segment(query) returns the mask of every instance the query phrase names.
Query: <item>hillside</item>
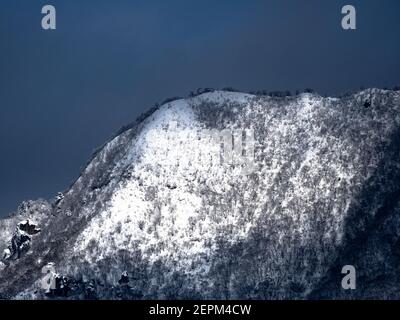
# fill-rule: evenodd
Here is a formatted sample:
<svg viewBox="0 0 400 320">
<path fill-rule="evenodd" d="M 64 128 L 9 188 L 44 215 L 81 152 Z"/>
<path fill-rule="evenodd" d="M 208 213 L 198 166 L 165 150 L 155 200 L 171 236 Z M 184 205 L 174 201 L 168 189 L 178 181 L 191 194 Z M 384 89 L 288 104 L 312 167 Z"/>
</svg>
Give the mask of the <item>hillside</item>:
<svg viewBox="0 0 400 320">
<path fill-rule="evenodd" d="M 400 225 L 400 92 L 369 89 L 343 98 L 324 98 L 311 92 L 292 97 L 273 97 L 218 91 L 168 102 L 119 134 L 98 151 L 72 187 L 50 204 L 43 200 L 25 202 L 14 215 L 0 221 L 0 249 L 6 251 L 0 266 L 0 298 L 35 299 L 47 298 L 152 299 L 285 299 L 356 298 L 399 299 Z M 341 267 L 350 264 L 357 269 L 357 290 L 341 290 Z M 46 294 L 42 288 L 42 268 L 52 262 L 57 272 L 56 288 Z"/>
</svg>

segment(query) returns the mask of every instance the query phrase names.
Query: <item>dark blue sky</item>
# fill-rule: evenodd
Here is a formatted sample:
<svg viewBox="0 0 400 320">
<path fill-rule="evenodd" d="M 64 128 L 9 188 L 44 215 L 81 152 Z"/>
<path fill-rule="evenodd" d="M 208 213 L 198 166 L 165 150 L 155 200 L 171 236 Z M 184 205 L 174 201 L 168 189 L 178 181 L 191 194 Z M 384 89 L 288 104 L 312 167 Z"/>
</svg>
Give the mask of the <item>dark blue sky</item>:
<svg viewBox="0 0 400 320">
<path fill-rule="evenodd" d="M 184 96 L 199 87 L 233 87 L 245 90 L 294 90 L 311 87 L 322 93 L 334 94 L 363 87 L 390 87 L 400 83 L 400 0 L 341 1 L 331 0 L 278 0 L 268 1 L 242 0 L 183 1 L 59 0 L 2 0 L 0 7 L 0 216 L 12 212 L 23 199 L 48 198 L 65 189 L 74 180 L 94 149 L 100 145 L 120 127 L 130 122 L 155 103 L 171 96 Z M 346 4 L 354 4 L 357 10 L 357 31 L 345 31 L 341 29 L 341 7 Z M 53 4 L 57 10 L 57 31 L 45 31 L 41 29 L 41 7 L 46 4 Z"/>
</svg>

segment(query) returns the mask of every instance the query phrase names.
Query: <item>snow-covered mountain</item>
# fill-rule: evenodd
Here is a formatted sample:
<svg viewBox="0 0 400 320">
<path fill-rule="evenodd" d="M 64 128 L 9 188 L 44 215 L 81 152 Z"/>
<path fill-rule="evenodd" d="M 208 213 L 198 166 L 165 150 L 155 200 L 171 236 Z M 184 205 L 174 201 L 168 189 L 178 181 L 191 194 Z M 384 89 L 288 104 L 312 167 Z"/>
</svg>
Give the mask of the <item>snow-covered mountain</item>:
<svg viewBox="0 0 400 320">
<path fill-rule="evenodd" d="M 15 214 L 0 222 L 0 250 L 5 253 L 0 263 L 0 297 L 23 299 L 48 298 L 91 298 L 160 299 L 182 298 L 215 299 L 400 298 L 400 92 L 369 89 L 343 98 L 325 98 L 309 93 L 283 98 L 217 91 L 166 103 L 123 130 L 97 152 L 74 184 L 51 203 L 43 200 L 24 202 Z M 343 265 L 354 265 L 357 272 L 357 290 L 343 290 L 341 286 Z M 45 292 L 42 269 L 51 266 L 57 273 L 52 287 Z"/>
</svg>

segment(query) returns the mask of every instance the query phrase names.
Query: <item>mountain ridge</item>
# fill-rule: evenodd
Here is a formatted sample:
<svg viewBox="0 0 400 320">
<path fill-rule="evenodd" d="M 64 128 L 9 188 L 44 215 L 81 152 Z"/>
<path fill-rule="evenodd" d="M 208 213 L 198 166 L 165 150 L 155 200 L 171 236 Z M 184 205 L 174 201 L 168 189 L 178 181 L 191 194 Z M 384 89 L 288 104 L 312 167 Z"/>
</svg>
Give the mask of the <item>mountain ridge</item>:
<svg viewBox="0 0 400 320">
<path fill-rule="evenodd" d="M 28 251 L 16 260 L 3 260 L 0 275 L 0 297 L 39 298 L 47 296 L 40 290 L 41 268 L 50 262 L 55 262 L 60 276 L 70 277 L 67 293 L 53 292 L 53 297 L 85 298 L 270 298 L 274 299 L 345 296 L 368 297 L 355 293 L 342 292 L 332 285 L 341 275 L 334 272 L 340 260 L 340 245 L 346 246 L 353 238 L 345 239 L 353 232 L 359 236 L 371 222 L 357 213 L 355 227 L 343 235 L 340 230 L 346 230 L 348 208 L 354 207 L 353 201 L 383 164 L 387 165 L 382 178 L 376 177 L 373 205 L 365 205 L 372 216 L 384 202 L 384 192 L 395 195 L 397 188 L 392 179 L 397 177 L 396 133 L 399 127 L 399 96 L 398 92 L 369 89 L 344 98 L 326 98 L 308 92 L 294 97 L 259 97 L 247 94 L 216 91 L 185 99 L 171 101 L 154 110 L 141 120 L 121 131 L 101 148 L 72 186 L 53 203 L 33 202 L 21 210 L 19 216 L 38 224 L 42 231 L 32 236 Z M 193 140 L 183 135 L 204 130 L 245 130 L 251 128 L 256 132 L 255 161 L 258 170 L 244 177 L 237 174 L 236 166 L 192 166 L 192 155 L 201 150 L 207 153 L 216 145 L 209 140 Z M 7 231 L 0 239 L 0 249 L 5 249 L 9 243 L 13 228 L 19 221 L 11 217 L 0 222 Z M 327 287 L 332 287 L 328 293 L 317 287 L 325 276 L 329 278 Z M 283 280 L 280 263 L 287 267 L 289 275 Z M 397 222 L 394 218 L 392 237 L 397 238 Z M 34 221 L 39 213 L 52 218 Z M 391 205 L 392 216 L 397 217 L 397 205 Z M 336 258 L 336 263 L 324 254 L 325 249 Z M 172 132 L 172 140 L 163 139 L 165 132 Z M 379 224 L 385 223 L 390 214 L 384 214 Z M 383 293 L 392 298 L 393 288 Z M 243 274 L 244 270 L 253 270 L 252 276 Z M 168 129 L 174 121 L 180 127 Z M 114 269 L 105 261 L 115 261 Z M 381 162 L 388 154 L 388 162 Z"/>
</svg>

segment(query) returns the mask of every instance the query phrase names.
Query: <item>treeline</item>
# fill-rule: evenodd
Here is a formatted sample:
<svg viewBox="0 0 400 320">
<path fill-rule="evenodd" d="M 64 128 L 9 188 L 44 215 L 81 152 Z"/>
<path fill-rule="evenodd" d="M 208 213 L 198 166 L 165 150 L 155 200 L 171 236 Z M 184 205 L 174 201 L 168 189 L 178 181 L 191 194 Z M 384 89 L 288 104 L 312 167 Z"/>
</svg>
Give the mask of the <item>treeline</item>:
<svg viewBox="0 0 400 320">
<path fill-rule="evenodd" d="M 248 91 L 238 89 L 231 87 L 225 87 L 221 89 L 209 88 L 200 88 L 195 91 L 191 91 L 189 95 L 189 97 L 194 97 L 205 93 L 217 91 L 235 92 L 246 93 L 254 95 L 262 96 L 281 97 L 286 97 L 291 96 L 293 95 L 291 91 L 287 90 L 282 91 L 278 90 L 270 91 L 266 90 Z M 303 90 L 296 90 L 295 95 L 298 95 L 302 93 L 312 93 L 316 92 L 312 89 L 310 88 L 306 88 Z"/>
<path fill-rule="evenodd" d="M 258 96 L 266 96 L 282 98 L 294 96 L 304 93 L 317 93 L 314 89 L 310 88 L 306 88 L 302 90 L 296 90 L 293 95 L 292 92 L 288 90 L 281 91 L 279 90 L 270 91 L 266 90 L 249 91 L 241 90 L 231 87 L 225 87 L 221 89 L 217 89 L 209 87 L 204 88 L 199 88 L 194 91 L 190 91 L 188 96 L 192 98 L 198 96 L 202 94 L 216 91 L 235 92 L 242 93 L 246 93 Z M 122 128 L 112 137 L 114 137 L 120 134 L 133 127 L 137 123 L 142 121 L 156 111 L 161 106 L 168 103 L 185 98 L 180 96 L 174 96 L 164 100 L 160 103 L 155 103 L 152 108 L 149 109 L 149 111 L 142 114 L 133 122 Z M 362 91 L 366 89 L 365 87 L 360 87 L 359 90 L 349 91 L 338 96 L 340 97 L 349 96 L 359 91 Z M 384 87 L 383 90 L 387 90 L 400 91 L 400 86 L 395 86 L 391 88 Z M 325 97 L 328 95 L 324 94 L 323 96 Z"/>
<path fill-rule="evenodd" d="M 202 94 L 216 91 L 235 92 L 242 93 L 246 93 L 259 96 L 282 97 L 289 97 L 294 95 L 298 95 L 302 93 L 315 93 L 314 89 L 308 88 L 301 90 L 296 90 L 294 94 L 289 90 L 281 91 L 277 90 L 271 91 L 266 90 L 248 91 L 238 89 L 231 87 L 225 87 L 221 89 L 217 89 L 208 87 L 206 88 L 199 88 L 194 91 L 190 91 L 188 96 L 192 98 L 198 96 Z M 166 99 L 160 103 L 156 103 L 154 107 L 158 107 L 164 104 L 172 102 L 181 99 L 185 98 L 180 96 L 175 96 Z"/>
</svg>

